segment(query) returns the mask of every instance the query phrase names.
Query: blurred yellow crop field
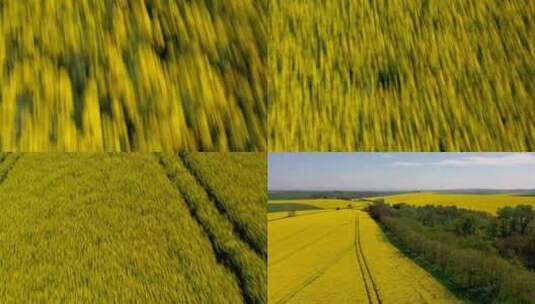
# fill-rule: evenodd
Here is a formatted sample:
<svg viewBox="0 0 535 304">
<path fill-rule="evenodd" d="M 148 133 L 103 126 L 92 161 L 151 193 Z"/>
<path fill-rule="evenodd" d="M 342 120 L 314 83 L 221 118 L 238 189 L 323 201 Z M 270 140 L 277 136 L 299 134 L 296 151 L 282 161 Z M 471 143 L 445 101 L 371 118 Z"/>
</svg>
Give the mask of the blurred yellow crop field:
<svg viewBox="0 0 535 304">
<path fill-rule="evenodd" d="M 267 1 L 240 0 L 180 1 L 154 0 L 46 0 L 13 1 L 0 1 L 0 150 L 5 151 L 209 151 L 252 151 L 265 150 L 267 145 L 266 65 L 267 45 Z"/>
<path fill-rule="evenodd" d="M 531 0 L 481 0 L 477 1 L 455 0 L 444 1 L 366 0 L 345 1 L 273 0 L 270 6 L 271 21 L 268 59 L 269 99 L 268 127 L 270 151 L 531 151 L 535 149 L 535 24 L 535 2 Z"/>
<path fill-rule="evenodd" d="M 384 198 L 386 203 L 394 204 L 395 203 L 406 203 L 412 205 L 422 206 L 427 204 L 434 205 L 440 205 L 453 206 L 487 212 L 492 214 L 496 214 L 498 208 L 509 206 L 513 207 L 522 204 L 535 206 L 535 196 L 507 194 L 456 194 L 434 193 L 425 192 L 423 193 L 411 193 L 380 197 L 374 197 L 370 199 Z"/>
<path fill-rule="evenodd" d="M 456 303 L 456 298 L 428 274 L 394 248 L 385 238 L 378 226 L 365 212 L 349 209 L 318 212 L 308 211 L 308 216 L 299 216 L 304 212 L 298 212 L 297 216 L 268 222 L 268 303 L 366 303 L 420 303 Z"/>
</svg>

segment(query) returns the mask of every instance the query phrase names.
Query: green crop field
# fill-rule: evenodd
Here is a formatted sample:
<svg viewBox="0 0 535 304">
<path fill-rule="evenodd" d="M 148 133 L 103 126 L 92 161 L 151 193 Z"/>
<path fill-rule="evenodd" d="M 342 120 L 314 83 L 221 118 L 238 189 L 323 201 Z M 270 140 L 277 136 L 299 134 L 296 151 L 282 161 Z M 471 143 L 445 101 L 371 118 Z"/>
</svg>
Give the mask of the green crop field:
<svg viewBox="0 0 535 304">
<path fill-rule="evenodd" d="M 34 0 L 22 1 L 0 0 L 0 147 L 2 151 L 193 151 L 264 151 L 267 145 L 266 110 L 267 1 L 239 0 L 226 1 L 222 0 L 171 1 L 165 0 Z"/>
<path fill-rule="evenodd" d="M 186 154 L 92 153 L 28 153 L 24 154 L 0 153 L 0 284 L 0 303 L 40 303 L 44 302 L 105 303 L 267 303 L 265 214 L 257 211 L 267 203 L 265 154 L 245 152 L 238 157 L 228 154 Z"/>
<path fill-rule="evenodd" d="M 477 1 L 455 0 L 383 0 L 367 1 L 273 0 L 270 7 L 270 33 L 268 58 L 269 100 L 268 125 L 270 151 L 532 151 L 535 147 L 535 15 L 535 2 L 531 0 L 481 0 Z"/>
</svg>

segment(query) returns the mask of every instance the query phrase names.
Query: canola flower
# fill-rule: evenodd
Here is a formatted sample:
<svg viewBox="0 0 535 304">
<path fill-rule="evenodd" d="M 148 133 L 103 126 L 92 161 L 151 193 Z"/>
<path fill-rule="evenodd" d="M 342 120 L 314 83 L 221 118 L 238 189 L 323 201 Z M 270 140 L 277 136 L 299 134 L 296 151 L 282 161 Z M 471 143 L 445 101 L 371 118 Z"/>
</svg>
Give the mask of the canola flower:
<svg viewBox="0 0 535 304">
<path fill-rule="evenodd" d="M 390 0 L 321 1 L 299 0 L 294 1 L 274 0 L 270 6 L 270 27 L 268 44 L 269 110 L 268 117 L 269 151 L 530 151 L 535 149 L 535 51 L 535 2 L 530 0 L 484 0 L 476 1 L 454 0 L 445 1 L 419 0 L 414 1 Z"/>
<path fill-rule="evenodd" d="M 247 0 L 223 1 L 109 0 L 31 0 L 27 1 L 0 1 L 0 149 L 4 151 L 224 151 L 253 151 L 266 149 L 266 92 L 267 80 L 265 75 L 267 2 Z"/>
<path fill-rule="evenodd" d="M 371 197 L 372 200 L 384 199 L 385 203 L 391 204 L 402 203 L 417 206 L 433 205 L 454 206 L 458 208 L 462 208 L 486 212 L 492 214 L 496 214 L 497 210 L 504 207 L 509 206 L 513 207 L 519 205 L 531 205 L 535 207 L 535 196 L 508 194 L 453 194 L 439 193 L 422 192 L 418 193 L 410 193 L 379 197 Z"/>
<path fill-rule="evenodd" d="M 275 220 L 268 223 L 268 299 L 270 303 L 323 303 L 327 302 L 346 303 L 352 302 L 365 303 L 395 303 L 400 301 L 410 303 L 420 302 L 453 303 L 461 302 L 449 290 L 390 243 L 380 228 L 367 213 L 357 209 L 368 205 L 364 203 L 354 203 L 356 209 L 327 210 L 323 212 L 299 211 L 294 217 L 282 218 L 274 217 Z"/>
</svg>

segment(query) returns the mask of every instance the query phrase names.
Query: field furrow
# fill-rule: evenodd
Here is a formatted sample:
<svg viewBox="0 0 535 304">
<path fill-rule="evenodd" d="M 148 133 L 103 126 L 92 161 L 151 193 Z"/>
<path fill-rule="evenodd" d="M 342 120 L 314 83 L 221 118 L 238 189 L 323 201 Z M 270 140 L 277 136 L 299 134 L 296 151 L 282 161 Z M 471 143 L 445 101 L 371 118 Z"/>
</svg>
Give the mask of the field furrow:
<svg viewBox="0 0 535 304">
<path fill-rule="evenodd" d="M 366 212 L 357 211 L 359 219 L 359 227 L 361 230 L 361 244 L 365 244 L 361 248 L 363 256 L 374 257 L 367 260 L 368 269 L 372 274 L 383 303 L 454 303 L 458 301 L 453 294 L 437 281 L 428 273 L 403 254 L 389 242 L 379 227 Z"/>
<path fill-rule="evenodd" d="M 253 171 L 265 170 L 266 164 L 264 154 L 252 153 L 246 153 L 234 154 L 230 153 L 215 155 L 210 153 L 196 154 L 181 153 L 181 158 L 185 166 L 197 180 L 200 185 L 204 188 L 220 212 L 228 218 L 242 239 L 252 247 L 256 252 L 265 257 L 267 256 L 266 240 L 267 241 L 265 221 L 258 221 L 258 217 L 265 217 L 267 196 L 267 184 L 266 175 L 251 175 L 246 173 Z M 233 187 L 235 180 L 242 180 L 244 184 L 240 187 Z"/>
<path fill-rule="evenodd" d="M 311 216 L 297 217 L 282 221 L 275 221 L 268 224 L 269 249 L 268 278 L 268 301 L 275 303 L 331 303 L 366 302 L 365 286 L 359 274 L 358 266 L 355 262 L 354 249 L 354 217 L 352 212 L 347 210 L 341 210 L 337 212 L 325 212 Z"/>
<path fill-rule="evenodd" d="M 266 276 L 265 271 L 265 261 L 250 247 L 238 237 L 232 224 L 225 215 L 221 214 L 207 192 L 186 167 L 181 158 L 174 155 L 166 154 L 160 154 L 158 157 L 169 178 L 177 188 L 184 198 L 192 215 L 208 236 L 219 259 L 225 264 L 228 269 L 234 273 L 239 280 L 245 300 L 249 303 L 265 303 Z"/>
<path fill-rule="evenodd" d="M 374 304 L 391 303 L 457 303 L 456 297 L 430 275 L 396 249 L 393 245 L 388 242 L 377 225 L 359 205 L 354 209 L 343 209 L 319 213 L 309 216 L 297 216 L 282 220 L 268 222 L 268 247 L 269 251 L 268 274 L 268 302 L 279 303 L 370 303 Z"/>
<path fill-rule="evenodd" d="M 372 304 L 376 303 L 380 304 L 382 303 L 380 295 L 375 282 L 371 273 L 362 249 L 361 239 L 360 236 L 361 232 L 359 224 L 359 212 L 355 212 L 355 251 L 356 257 L 358 261 L 359 267 L 366 289 L 367 298 L 369 303 Z"/>
<path fill-rule="evenodd" d="M 0 184 L 4 181 L 10 171 L 18 160 L 21 155 L 22 154 L 16 153 L 3 153 L 0 157 Z"/>
</svg>

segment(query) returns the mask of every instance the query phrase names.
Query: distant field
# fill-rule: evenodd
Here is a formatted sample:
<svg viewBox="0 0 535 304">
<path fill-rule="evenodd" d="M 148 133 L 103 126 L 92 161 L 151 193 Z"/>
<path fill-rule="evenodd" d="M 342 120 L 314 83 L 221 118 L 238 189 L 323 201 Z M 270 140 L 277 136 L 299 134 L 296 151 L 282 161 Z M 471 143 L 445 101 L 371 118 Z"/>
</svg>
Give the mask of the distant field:
<svg viewBox="0 0 535 304">
<path fill-rule="evenodd" d="M 343 210 L 309 211 L 298 211 L 295 217 L 283 218 L 268 222 L 268 299 L 269 303 L 381 303 L 453 303 L 457 302 L 454 296 L 428 274 L 403 255 L 388 242 L 377 225 L 366 213 L 357 210 L 341 209 Z"/>
<path fill-rule="evenodd" d="M 495 214 L 499 207 L 514 206 L 521 204 L 533 205 L 535 208 L 535 196 L 518 195 L 510 194 L 454 194 L 432 193 L 409 193 L 397 195 L 371 198 L 372 199 L 384 198 L 386 203 L 394 204 L 395 203 L 405 203 L 413 205 L 424 205 L 428 204 L 457 206 L 457 207 L 483 211 Z"/>
<path fill-rule="evenodd" d="M 219 154 L 202 155 L 142 154 L 45 154 L 41 153 L 13 154 L 1 153 L 0 159 L 0 303 L 13 303 L 76 302 L 81 303 L 138 302 L 155 303 L 266 303 L 266 229 L 264 212 L 259 218 L 256 210 L 267 195 L 265 191 L 265 154 L 242 154 L 243 158 Z M 184 165 L 186 158 L 194 158 L 201 173 L 195 173 Z M 253 220 L 263 224 L 240 227 Z M 227 200 L 227 193 L 235 193 L 234 200 Z M 250 234 L 243 233 L 243 229 L 252 229 Z M 239 195 L 240 188 L 247 197 Z M 212 172 L 209 178 L 205 172 Z"/>
<path fill-rule="evenodd" d="M 361 202 L 357 203 L 349 200 L 331 199 L 296 199 L 294 200 L 283 200 L 269 201 L 268 208 L 271 208 L 273 210 L 279 208 L 283 208 L 286 210 L 302 210 L 305 208 L 315 208 L 328 209 L 345 208 L 350 204 L 355 207 L 363 204 Z M 296 207 L 296 209 L 292 209 L 292 205 Z"/>
<path fill-rule="evenodd" d="M 317 207 L 312 205 L 296 203 L 278 203 L 276 204 L 268 204 L 268 213 L 274 212 L 291 211 L 304 210 L 308 210 L 321 209 Z"/>
</svg>

